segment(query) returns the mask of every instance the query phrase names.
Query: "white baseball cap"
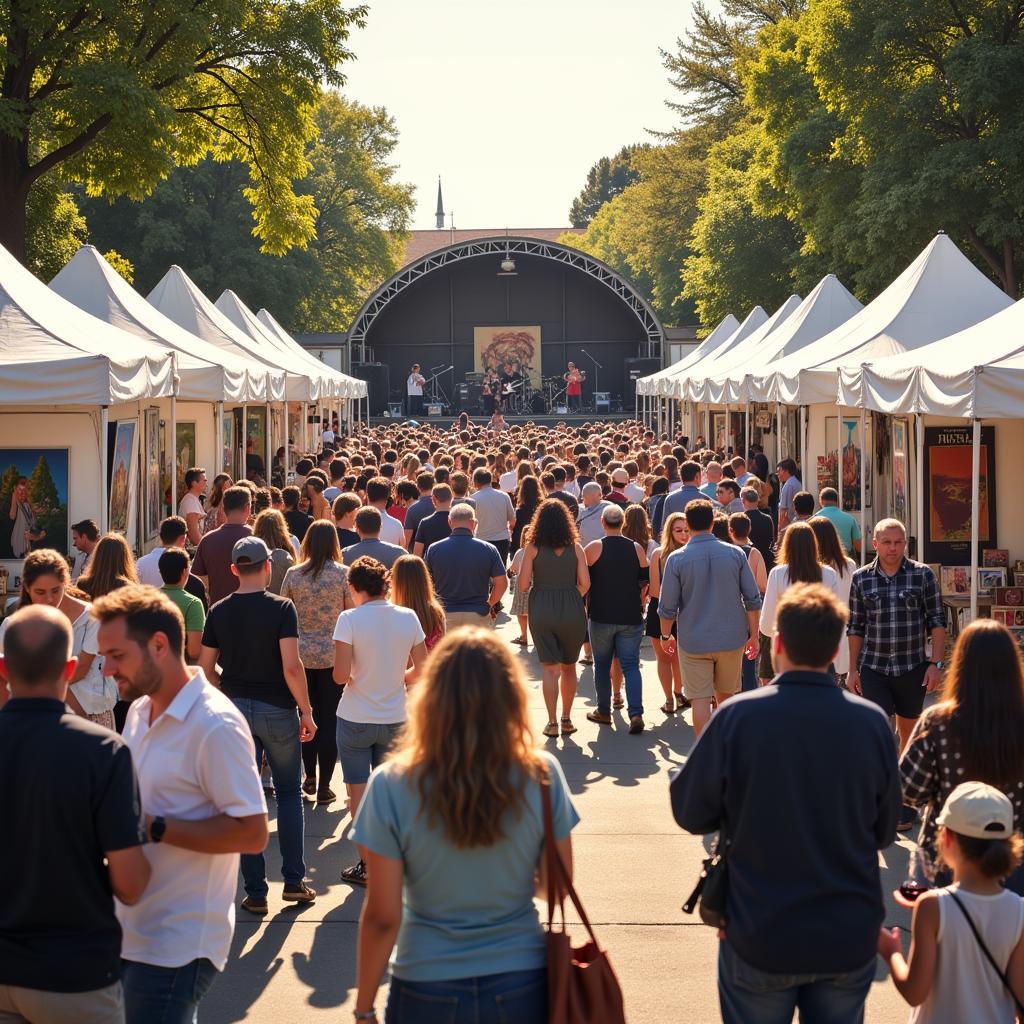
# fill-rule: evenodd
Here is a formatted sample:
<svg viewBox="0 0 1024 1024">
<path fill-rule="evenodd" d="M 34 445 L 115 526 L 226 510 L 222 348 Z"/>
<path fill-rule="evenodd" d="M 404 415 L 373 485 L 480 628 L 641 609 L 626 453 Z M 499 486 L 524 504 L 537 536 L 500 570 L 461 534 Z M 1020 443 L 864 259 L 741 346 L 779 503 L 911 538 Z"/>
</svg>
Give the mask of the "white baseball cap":
<svg viewBox="0 0 1024 1024">
<path fill-rule="evenodd" d="M 979 781 L 970 781 L 958 785 L 948 797 L 937 819 L 937 823 L 960 835 L 983 839 L 1008 839 L 1014 834 L 1013 808 L 1010 800 L 1000 790 Z"/>
</svg>

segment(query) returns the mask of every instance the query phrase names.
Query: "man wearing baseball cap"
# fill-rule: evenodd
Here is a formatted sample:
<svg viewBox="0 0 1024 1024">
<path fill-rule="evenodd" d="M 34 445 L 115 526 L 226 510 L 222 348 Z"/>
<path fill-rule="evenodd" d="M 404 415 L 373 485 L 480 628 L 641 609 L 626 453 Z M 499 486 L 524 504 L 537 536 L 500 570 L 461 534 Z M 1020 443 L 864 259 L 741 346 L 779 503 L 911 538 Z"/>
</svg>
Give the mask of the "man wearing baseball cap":
<svg viewBox="0 0 1024 1024">
<path fill-rule="evenodd" d="M 267 753 L 277 799 L 277 823 L 284 881 L 283 900 L 304 903 L 314 900 L 317 892 L 305 882 L 303 808 L 301 794 L 301 744 L 315 736 L 316 726 L 313 721 L 304 668 L 299 656 L 297 613 L 291 601 L 266 592 L 271 574 L 270 550 L 260 538 L 248 535 L 235 542 L 231 554 L 231 571 L 238 579 L 238 589 L 211 607 L 205 624 L 199 663 L 205 674 L 231 699 L 247 721 L 255 742 L 257 767 Z M 268 913 L 266 868 L 263 854 L 242 854 L 241 869 L 247 895 L 240 906 L 251 913 L 262 915 Z"/>
</svg>

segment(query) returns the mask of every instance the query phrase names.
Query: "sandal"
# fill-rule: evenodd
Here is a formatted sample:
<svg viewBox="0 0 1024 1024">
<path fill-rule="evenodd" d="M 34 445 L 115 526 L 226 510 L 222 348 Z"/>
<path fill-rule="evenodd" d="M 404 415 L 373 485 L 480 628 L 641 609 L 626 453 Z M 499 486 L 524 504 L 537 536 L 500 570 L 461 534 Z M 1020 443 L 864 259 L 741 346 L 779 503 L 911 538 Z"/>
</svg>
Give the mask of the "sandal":
<svg viewBox="0 0 1024 1024">
<path fill-rule="evenodd" d="M 613 696 L 612 701 L 612 707 L 615 709 L 622 709 L 624 706 L 624 699 L 621 694 L 622 693 L 618 693 Z"/>
<path fill-rule="evenodd" d="M 350 884 L 360 886 L 367 886 L 367 876 L 366 867 L 364 861 L 360 860 L 356 864 L 349 867 L 342 871 L 341 876 L 341 880 Z"/>
<path fill-rule="evenodd" d="M 547 724 L 543 730 L 543 735 L 552 738 L 559 736 L 559 730 L 557 722 L 552 721 Z"/>
<path fill-rule="evenodd" d="M 685 710 L 691 707 L 691 703 L 681 692 L 677 692 L 674 694 L 678 711 Z"/>
<path fill-rule="evenodd" d="M 528 646 L 528 640 L 521 637 L 516 637 L 511 640 L 511 643 L 522 646 Z"/>
<path fill-rule="evenodd" d="M 577 727 L 574 726 L 570 718 L 564 717 L 561 720 L 561 732 L 562 736 L 570 735 L 577 731 Z"/>
<path fill-rule="evenodd" d="M 611 715 L 594 710 L 587 713 L 586 716 L 587 720 L 602 725 L 613 725 Z"/>
<path fill-rule="evenodd" d="M 675 706 L 672 699 L 668 699 L 661 707 L 661 711 L 666 715 L 673 714 L 675 710 Z"/>
</svg>

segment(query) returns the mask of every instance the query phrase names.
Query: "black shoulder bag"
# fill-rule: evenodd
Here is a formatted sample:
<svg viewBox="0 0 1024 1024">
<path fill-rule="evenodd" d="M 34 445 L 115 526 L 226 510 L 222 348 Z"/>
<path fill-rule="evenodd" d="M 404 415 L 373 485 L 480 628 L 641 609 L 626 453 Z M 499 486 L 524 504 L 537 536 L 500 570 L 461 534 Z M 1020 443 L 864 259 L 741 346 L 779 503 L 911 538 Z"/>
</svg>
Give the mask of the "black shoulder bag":
<svg viewBox="0 0 1024 1024">
<path fill-rule="evenodd" d="M 982 952 L 994 970 L 1012 999 L 1019 1015 L 1024 1016 L 1024 1005 L 1013 990 L 1006 974 L 1000 967 L 984 942 L 979 931 L 965 906 L 955 892 L 950 891 L 950 895 L 964 916 Z"/>
<path fill-rule="evenodd" d="M 683 913 L 692 914 L 699 903 L 699 914 L 705 924 L 718 929 L 724 928 L 728 888 L 728 866 L 726 856 L 729 844 L 723 824 L 714 851 L 703 862 L 701 874 L 694 889 L 682 907 Z"/>
</svg>

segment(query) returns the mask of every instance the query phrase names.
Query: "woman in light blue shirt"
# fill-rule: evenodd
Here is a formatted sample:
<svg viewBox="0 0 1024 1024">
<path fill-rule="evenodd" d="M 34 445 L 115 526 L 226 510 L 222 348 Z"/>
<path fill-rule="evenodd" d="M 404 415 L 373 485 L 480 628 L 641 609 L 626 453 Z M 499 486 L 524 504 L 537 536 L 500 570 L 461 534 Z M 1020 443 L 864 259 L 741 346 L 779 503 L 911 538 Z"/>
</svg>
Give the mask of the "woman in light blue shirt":
<svg viewBox="0 0 1024 1024">
<path fill-rule="evenodd" d="M 412 690 L 406 731 L 389 761 L 372 774 L 355 820 L 352 839 L 368 851 L 368 890 L 359 930 L 357 1019 L 375 1021 L 373 1009 L 379 983 L 394 945 L 385 1024 L 420 1024 L 441 1019 L 531 1024 L 548 1019 L 544 934 L 532 897 L 545 892 L 541 869 L 544 835 L 540 783 L 549 784 L 557 849 L 572 874 L 571 830 L 579 820 L 557 760 L 536 748 L 529 724 L 526 687 L 518 663 L 489 630 L 465 627 L 447 635 L 433 651 L 423 678 Z"/>
</svg>

